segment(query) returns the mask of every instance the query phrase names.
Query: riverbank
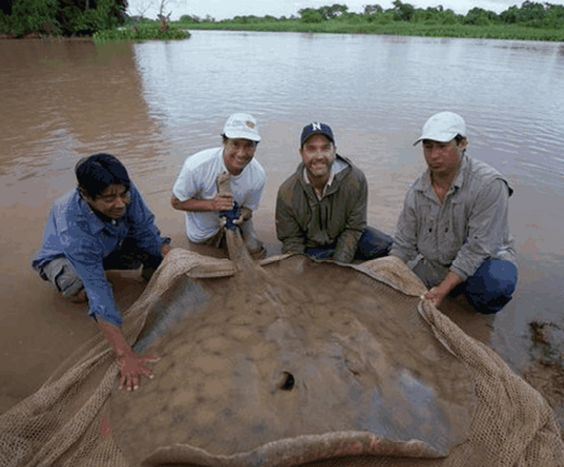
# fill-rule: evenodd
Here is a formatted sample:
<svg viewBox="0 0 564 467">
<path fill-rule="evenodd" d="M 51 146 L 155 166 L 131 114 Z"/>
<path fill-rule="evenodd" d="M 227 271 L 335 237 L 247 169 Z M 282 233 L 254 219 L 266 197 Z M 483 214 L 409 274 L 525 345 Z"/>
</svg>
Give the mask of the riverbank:
<svg viewBox="0 0 564 467">
<path fill-rule="evenodd" d="M 365 34 L 434 37 L 449 37 L 540 41 L 564 41 L 564 29 L 560 28 L 548 29 L 511 25 L 490 25 L 484 26 L 457 24 L 415 23 L 396 21 L 381 23 L 360 19 L 346 21 L 332 20 L 316 23 L 307 23 L 297 19 L 293 20 L 266 20 L 258 18 L 253 21 L 242 19 L 227 20 L 219 22 L 178 23 L 184 27 L 196 30 L 221 30 L 244 31 L 282 32 L 327 33 Z"/>
<path fill-rule="evenodd" d="M 488 26 L 421 24 L 415 24 L 403 22 L 393 22 L 385 24 L 377 24 L 365 21 L 351 22 L 304 23 L 299 20 L 279 20 L 248 22 L 243 22 L 236 20 L 227 20 L 220 22 L 170 22 L 170 28 L 167 32 L 159 30 L 157 21 L 154 25 L 136 27 L 130 26 L 118 29 L 97 32 L 93 36 L 77 37 L 52 36 L 39 33 L 32 33 L 21 36 L 14 34 L 0 33 L 0 39 L 82 40 L 98 42 L 124 41 L 173 40 L 182 40 L 190 37 L 189 29 L 200 30 L 249 31 L 262 32 L 291 32 L 315 34 L 358 34 L 404 36 L 437 37 L 487 39 L 536 41 L 564 42 L 564 29 L 543 29 L 528 27 L 507 25 L 503 26 L 498 25 Z"/>
</svg>

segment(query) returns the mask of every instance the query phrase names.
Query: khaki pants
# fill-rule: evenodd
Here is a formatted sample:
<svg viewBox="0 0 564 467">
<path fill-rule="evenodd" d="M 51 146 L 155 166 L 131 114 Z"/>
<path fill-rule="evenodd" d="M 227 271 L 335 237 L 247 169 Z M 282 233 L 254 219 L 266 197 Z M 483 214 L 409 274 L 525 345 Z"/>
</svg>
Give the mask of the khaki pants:
<svg viewBox="0 0 564 467">
<path fill-rule="evenodd" d="M 40 276 L 54 285 L 64 298 L 69 298 L 74 297 L 84 289 L 84 285 L 80 276 L 70 261 L 65 257 L 60 257 L 47 263 L 39 272 Z M 135 250 L 133 242 L 129 242 L 126 240 L 123 245 L 125 248 L 112 253 L 108 257 L 103 260 L 103 266 L 105 270 L 134 270 L 143 266 L 142 277 L 148 282 L 162 260 L 163 259 L 150 257 L 146 254 Z"/>
<path fill-rule="evenodd" d="M 46 264 L 39 273 L 42 278 L 52 283 L 62 295 L 64 298 L 70 298 L 76 295 L 85 288 L 78 273 L 69 260 L 65 256 L 54 260 Z"/>
</svg>

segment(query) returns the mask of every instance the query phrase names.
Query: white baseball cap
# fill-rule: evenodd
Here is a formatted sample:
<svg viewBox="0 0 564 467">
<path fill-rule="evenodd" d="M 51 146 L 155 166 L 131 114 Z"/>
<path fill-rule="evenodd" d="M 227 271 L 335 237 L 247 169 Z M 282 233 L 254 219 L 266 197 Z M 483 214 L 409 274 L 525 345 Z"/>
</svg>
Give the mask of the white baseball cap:
<svg viewBox="0 0 564 467">
<path fill-rule="evenodd" d="M 429 118 L 424 125 L 421 136 L 413 143 L 415 145 L 421 141 L 426 139 L 435 141 L 444 142 L 450 141 L 458 135 L 465 137 L 466 135 L 466 127 L 464 119 L 456 113 L 445 111 L 436 114 Z"/>
<path fill-rule="evenodd" d="M 230 116 L 224 126 L 223 133 L 227 138 L 234 139 L 241 138 L 257 142 L 262 141 L 258 131 L 256 120 L 252 115 L 245 113 L 235 113 Z"/>
</svg>

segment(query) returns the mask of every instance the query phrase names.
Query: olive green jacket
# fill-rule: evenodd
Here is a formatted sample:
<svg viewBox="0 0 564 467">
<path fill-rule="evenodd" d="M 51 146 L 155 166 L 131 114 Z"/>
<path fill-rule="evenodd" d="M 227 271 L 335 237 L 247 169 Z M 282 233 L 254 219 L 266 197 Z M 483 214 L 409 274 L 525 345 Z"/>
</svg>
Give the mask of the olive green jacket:
<svg viewBox="0 0 564 467">
<path fill-rule="evenodd" d="M 331 247 L 335 248 L 334 260 L 345 263 L 352 262 L 361 236 L 366 226 L 368 189 L 366 179 L 362 171 L 353 165 L 350 160 L 337 155 L 338 159 L 345 163 L 345 168 L 337 173 L 320 201 L 316 195 L 312 186 L 303 179 L 304 163 L 300 164 L 295 173 L 291 176 L 279 187 L 276 206 L 276 229 L 278 238 L 282 243 L 282 253 L 302 253 L 309 248 L 318 248 Z"/>
</svg>

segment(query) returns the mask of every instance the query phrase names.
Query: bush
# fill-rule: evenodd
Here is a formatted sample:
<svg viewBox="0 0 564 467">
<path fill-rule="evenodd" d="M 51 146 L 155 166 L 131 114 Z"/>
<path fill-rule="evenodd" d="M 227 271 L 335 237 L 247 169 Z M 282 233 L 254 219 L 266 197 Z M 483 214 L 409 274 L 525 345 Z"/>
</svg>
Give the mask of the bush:
<svg viewBox="0 0 564 467">
<path fill-rule="evenodd" d="M 117 27 L 125 23 L 125 17 L 123 13 L 125 6 L 125 0 L 90 0 L 91 8 L 84 10 L 84 4 L 75 0 L 12 0 L 11 5 L 11 15 L 3 14 L 0 23 L 2 31 L 19 35 L 34 33 L 69 36 L 74 35 L 90 35 L 96 31 Z"/>
<path fill-rule="evenodd" d="M 323 15 L 319 12 L 315 10 L 310 9 L 306 9 L 301 12 L 301 21 L 307 23 L 320 23 L 325 20 L 324 19 Z"/>
<path fill-rule="evenodd" d="M 12 5 L 12 14 L 9 16 L 4 16 L 4 32 L 13 33 L 17 35 L 25 35 L 33 32 L 46 33 L 56 33 L 61 29 L 56 17 L 58 5 L 58 0 L 15 0 Z"/>
<path fill-rule="evenodd" d="M 365 17 L 369 22 L 379 24 L 385 24 L 389 23 L 394 20 L 395 16 L 394 17 L 394 12 L 390 10 L 380 13 L 374 13 L 367 16 L 365 14 Z"/>
<path fill-rule="evenodd" d="M 132 41 L 137 42 L 149 40 L 182 40 L 190 37 L 190 33 L 187 31 L 178 27 L 171 27 L 166 31 L 161 31 L 159 28 L 160 23 L 156 23 L 152 25 L 145 25 L 135 28 L 131 27 L 116 29 L 105 30 L 97 32 L 92 36 L 95 43 L 102 43 L 110 41 L 116 42 L 125 41 Z"/>
<path fill-rule="evenodd" d="M 198 23 L 201 21 L 199 17 L 195 15 L 191 16 L 192 15 L 183 15 L 182 17 L 181 15 L 180 22 L 183 23 Z"/>
<path fill-rule="evenodd" d="M 499 18 L 495 12 L 489 11 L 479 8 L 472 8 L 463 19 L 463 24 L 475 25 L 480 26 L 486 26 L 497 23 L 499 22 Z"/>
</svg>

